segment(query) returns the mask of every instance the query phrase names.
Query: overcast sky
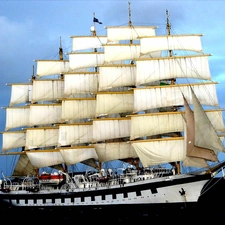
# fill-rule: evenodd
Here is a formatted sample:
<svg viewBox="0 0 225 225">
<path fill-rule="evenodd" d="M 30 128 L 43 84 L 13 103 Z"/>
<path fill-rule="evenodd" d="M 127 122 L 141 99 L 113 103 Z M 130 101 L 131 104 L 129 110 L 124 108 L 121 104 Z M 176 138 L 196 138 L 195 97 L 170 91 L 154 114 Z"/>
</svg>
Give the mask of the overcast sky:
<svg viewBox="0 0 225 225">
<path fill-rule="evenodd" d="M 10 86 L 6 86 L 6 83 L 28 82 L 31 77 L 35 59 L 58 59 L 58 49 L 61 36 L 64 53 L 71 51 L 71 40 L 68 36 L 79 35 L 89 35 L 94 13 L 95 15 L 103 24 L 96 24 L 98 35 L 106 34 L 104 26 L 117 25 L 127 25 L 128 21 L 128 0 L 105 0 L 101 1 L 89 0 L 70 0 L 72 1 L 60 0 L 56 1 L 52 0 L 29 0 L 25 1 L 21 0 L 0 0 L 0 7 L 0 107 L 8 106 L 11 91 Z M 130 0 L 131 6 L 131 16 L 133 25 L 155 25 L 159 27 L 157 32 L 161 34 L 165 34 L 166 10 L 169 11 L 172 28 L 172 33 L 201 33 L 205 35 L 202 38 L 203 48 L 204 52 L 212 54 L 210 58 L 210 67 L 213 80 L 220 82 L 217 92 L 221 106 L 225 108 L 225 37 L 225 1 L 209 1 L 205 0 L 201 1 L 178 1 Z M 5 123 L 5 110 L 0 108 L 0 131 L 4 131 Z M 0 158 L 0 170 L 4 159 Z"/>
</svg>

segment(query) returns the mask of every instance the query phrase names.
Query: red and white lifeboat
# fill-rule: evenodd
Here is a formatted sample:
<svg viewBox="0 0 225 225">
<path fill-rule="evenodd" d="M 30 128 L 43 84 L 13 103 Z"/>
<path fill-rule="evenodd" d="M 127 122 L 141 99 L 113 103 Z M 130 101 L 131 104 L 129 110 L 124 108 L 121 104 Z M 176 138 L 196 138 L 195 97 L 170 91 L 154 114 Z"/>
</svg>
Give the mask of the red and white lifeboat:
<svg viewBox="0 0 225 225">
<path fill-rule="evenodd" d="M 53 185 L 57 185 L 61 182 L 63 181 L 63 175 L 64 174 L 55 172 L 53 173 L 48 173 L 44 172 L 39 176 L 39 180 L 40 184 Z"/>
</svg>

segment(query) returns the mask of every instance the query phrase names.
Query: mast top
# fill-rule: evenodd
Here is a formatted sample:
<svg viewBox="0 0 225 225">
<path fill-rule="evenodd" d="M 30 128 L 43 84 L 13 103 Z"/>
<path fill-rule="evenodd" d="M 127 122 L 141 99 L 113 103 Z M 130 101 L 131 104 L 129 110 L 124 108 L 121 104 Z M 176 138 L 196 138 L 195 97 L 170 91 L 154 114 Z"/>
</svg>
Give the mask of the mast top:
<svg viewBox="0 0 225 225">
<path fill-rule="evenodd" d="M 91 31 L 94 37 L 95 35 L 96 37 L 96 32 L 95 19 L 95 13 L 93 13 L 93 21 L 94 25 L 95 26 L 91 27 Z"/>
<path fill-rule="evenodd" d="M 168 35 L 170 35 L 171 27 L 171 25 L 169 21 L 169 14 L 167 9 L 166 12 L 166 16 L 167 18 L 166 27 Z"/>
<path fill-rule="evenodd" d="M 129 16 L 128 14 L 129 19 L 128 17 L 129 21 L 129 26 L 132 26 L 131 16 L 130 3 L 129 1 L 128 3 L 128 10 Z"/>
</svg>

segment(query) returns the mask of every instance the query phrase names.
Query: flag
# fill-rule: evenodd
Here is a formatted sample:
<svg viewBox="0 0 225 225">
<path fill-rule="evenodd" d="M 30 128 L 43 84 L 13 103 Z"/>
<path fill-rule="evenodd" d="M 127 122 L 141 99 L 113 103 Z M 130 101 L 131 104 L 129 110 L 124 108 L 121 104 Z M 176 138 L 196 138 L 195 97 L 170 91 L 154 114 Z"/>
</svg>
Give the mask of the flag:
<svg viewBox="0 0 225 225">
<path fill-rule="evenodd" d="M 98 22 L 96 23 L 102 24 L 102 22 L 101 22 L 96 18 L 94 16 L 93 21 L 94 22 Z"/>
</svg>

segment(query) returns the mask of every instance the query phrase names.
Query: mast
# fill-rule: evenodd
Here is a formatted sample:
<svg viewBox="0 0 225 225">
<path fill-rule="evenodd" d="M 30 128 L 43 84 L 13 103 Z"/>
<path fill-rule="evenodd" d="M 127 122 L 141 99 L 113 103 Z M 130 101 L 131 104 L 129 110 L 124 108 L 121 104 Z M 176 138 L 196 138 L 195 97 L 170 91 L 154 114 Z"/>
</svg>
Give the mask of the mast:
<svg viewBox="0 0 225 225">
<path fill-rule="evenodd" d="M 166 12 L 166 23 L 167 35 L 170 36 L 171 34 L 171 25 L 169 19 L 169 14 L 167 9 Z M 171 84 L 175 84 L 176 79 L 171 79 Z M 169 50 L 169 57 L 172 57 L 172 50 Z"/>
<path fill-rule="evenodd" d="M 59 58 L 62 62 L 63 60 L 63 51 L 61 38 L 60 36 L 60 41 L 59 54 Z M 63 79 L 63 74 L 60 74 L 61 79 Z"/>
<path fill-rule="evenodd" d="M 128 24 L 131 28 L 132 26 L 131 15 L 130 2 L 128 2 L 128 22 L 129 20 Z M 131 39 L 130 42 L 131 45 L 133 43 Z M 132 64 L 133 64 L 133 63 L 132 62 Z"/>
<path fill-rule="evenodd" d="M 92 29 L 91 27 L 91 31 L 94 37 L 96 37 L 96 32 L 95 19 L 95 13 L 93 13 L 93 21 L 94 25 Z M 98 70 L 97 67 L 94 68 L 95 72 L 99 71 Z M 97 48 L 94 48 L 94 52 L 97 52 Z"/>
<path fill-rule="evenodd" d="M 171 25 L 169 21 L 169 14 L 167 9 L 166 12 L 167 20 L 166 27 L 168 35 L 170 35 L 171 27 Z"/>
<path fill-rule="evenodd" d="M 32 73 L 32 77 L 31 81 L 33 81 L 35 79 L 34 68 L 34 64 L 33 66 L 32 69 L 33 67 Z"/>
<path fill-rule="evenodd" d="M 62 41 L 60 36 L 60 40 L 59 55 L 59 60 L 63 61 L 63 54 Z M 62 165 L 62 167 L 64 170 L 64 172 L 68 172 L 68 168 L 66 164 Z M 60 77 L 63 81 L 64 77 L 64 76 L 61 72 Z"/>
<path fill-rule="evenodd" d="M 166 25 L 167 35 L 170 36 L 171 34 L 171 25 L 169 19 L 169 13 L 167 9 L 166 12 Z M 174 166 L 175 170 L 176 173 L 180 174 L 180 162 L 174 162 L 170 164 L 173 166 Z M 174 85 L 176 81 L 176 79 L 171 79 L 170 84 L 170 85 Z M 172 50 L 169 50 L 169 57 L 172 57 Z M 176 136 L 181 136 L 181 134 L 179 133 L 175 133 Z M 177 111 L 177 107 L 174 107 L 174 111 Z"/>
<path fill-rule="evenodd" d="M 96 37 L 96 29 L 95 22 L 94 17 L 95 19 L 95 13 L 93 13 L 93 23 L 94 25 L 92 30 L 91 28 L 91 31 L 94 37 L 95 35 Z"/>
<path fill-rule="evenodd" d="M 128 14 L 129 26 L 132 26 L 131 16 L 130 3 L 129 1 L 128 4 Z"/>
<path fill-rule="evenodd" d="M 59 59 L 62 60 L 63 60 L 63 52 L 61 40 L 61 36 L 60 38 L 60 42 L 59 53 Z"/>
</svg>

